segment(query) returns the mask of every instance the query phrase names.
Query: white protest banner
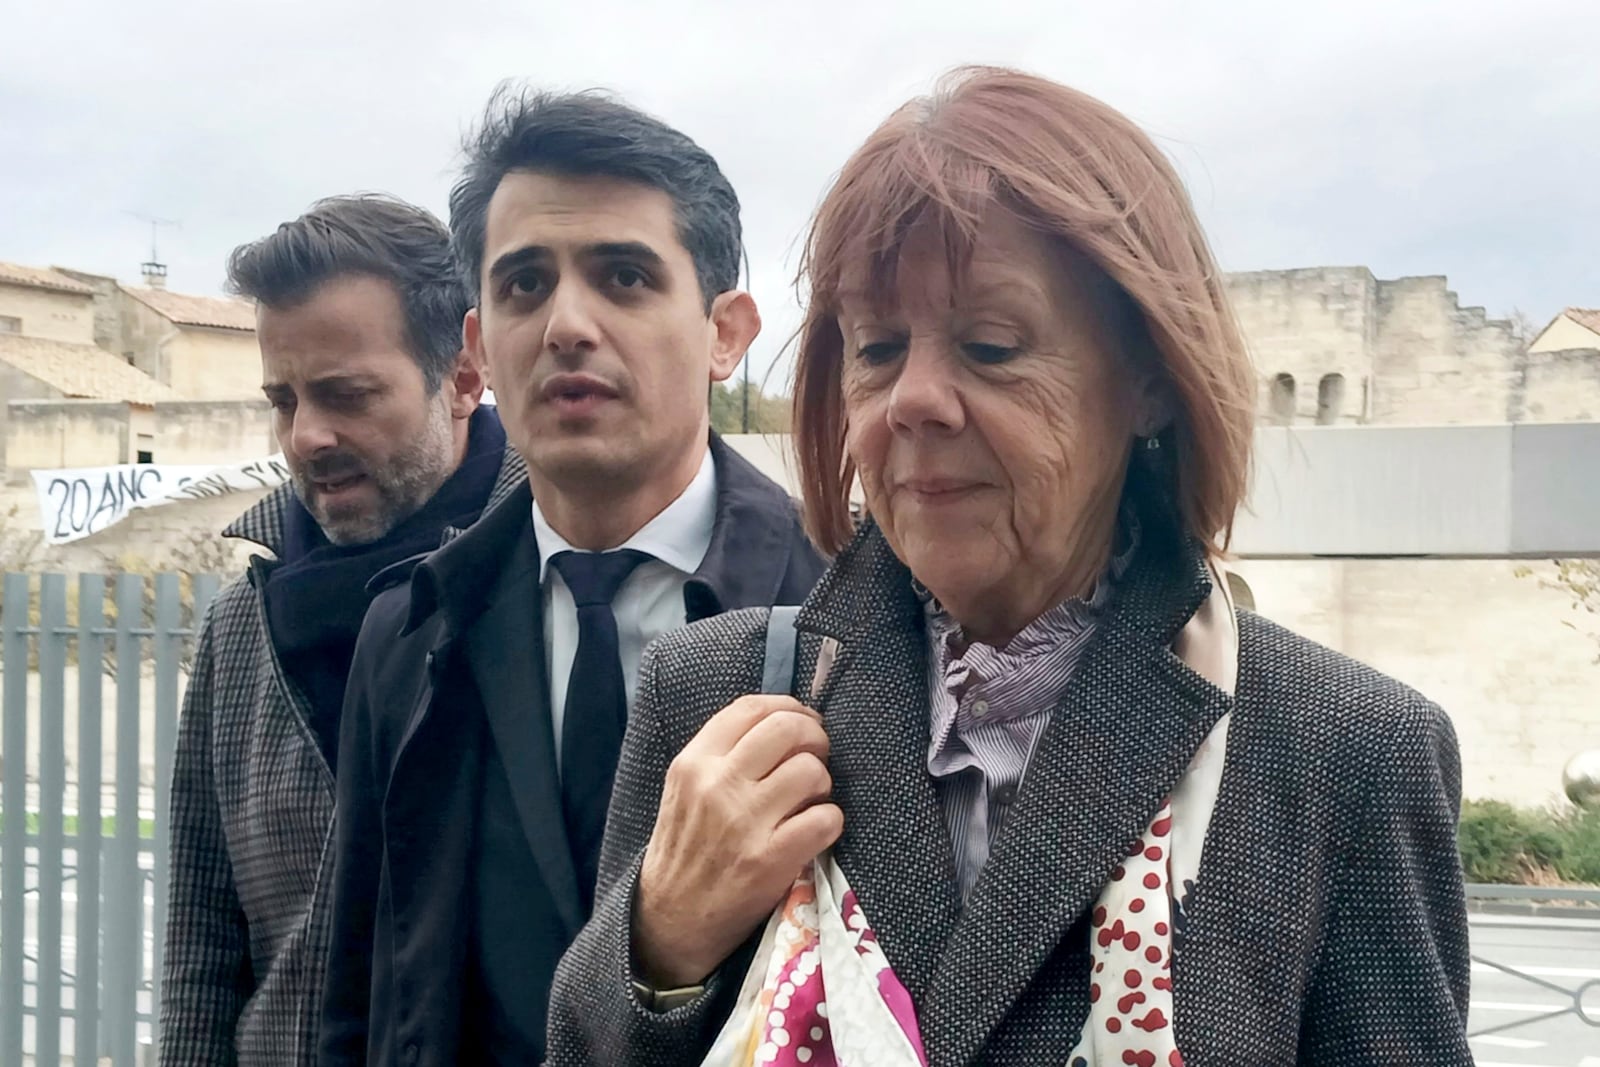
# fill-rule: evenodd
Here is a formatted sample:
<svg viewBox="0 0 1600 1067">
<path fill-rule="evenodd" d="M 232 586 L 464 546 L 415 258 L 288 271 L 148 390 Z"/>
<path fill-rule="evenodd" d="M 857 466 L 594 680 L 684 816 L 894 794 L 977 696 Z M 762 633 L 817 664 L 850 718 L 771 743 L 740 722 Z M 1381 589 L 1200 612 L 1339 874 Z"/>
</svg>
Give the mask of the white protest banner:
<svg viewBox="0 0 1600 1067">
<path fill-rule="evenodd" d="M 127 517 L 131 511 L 183 501 L 276 487 L 288 481 L 289 471 L 280 453 L 261 459 L 225 466 L 138 464 L 76 469 L 34 470 L 31 474 L 37 491 L 45 540 L 52 545 L 69 543 L 97 533 Z"/>
</svg>

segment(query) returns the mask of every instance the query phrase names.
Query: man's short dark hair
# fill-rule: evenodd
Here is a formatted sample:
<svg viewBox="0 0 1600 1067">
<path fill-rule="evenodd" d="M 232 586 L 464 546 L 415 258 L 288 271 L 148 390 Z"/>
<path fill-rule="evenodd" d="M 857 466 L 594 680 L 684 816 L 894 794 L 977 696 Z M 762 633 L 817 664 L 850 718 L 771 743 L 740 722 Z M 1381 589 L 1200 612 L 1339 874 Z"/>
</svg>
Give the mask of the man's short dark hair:
<svg viewBox="0 0 1600 1067">
<path fill-rule="evenodd" d="M 718 295 L 736 287 L 742 246 L 738 197 L 712 156 L 683 133 L 601 92 L 559 93 L 538 92 L 506 83 L 492 95 L 481 126 L 467 139 L 465 170 L 451 193 L 451 228 L 458 262 L 471 294 L 478 296 L 484 256 L 489 203 L 503 178 L 510 172 L 542 172 L 573 177 L 606 177 L 636 182 L 667 193 L 673 203 L 679 239 L 692 257 L 706 310 Z"/>
<path fill-rule="evenodd" d="M 448 231 L 433 214 L 391 196 L 363 194 L 322 199 L 301 217 L 280 225 L 274 233 L 236 248 L 228 262 L 228 290 L 272 308 L 292 307 L 310 298 L 317 288 L 338 276 L 367 275 L 389 282 L 397 289 L 405 317 L 410 350 L 432 394 L 457 359 L 462 343 L 462 320 L 472 302 L 455 267 Z"/>
</svg>

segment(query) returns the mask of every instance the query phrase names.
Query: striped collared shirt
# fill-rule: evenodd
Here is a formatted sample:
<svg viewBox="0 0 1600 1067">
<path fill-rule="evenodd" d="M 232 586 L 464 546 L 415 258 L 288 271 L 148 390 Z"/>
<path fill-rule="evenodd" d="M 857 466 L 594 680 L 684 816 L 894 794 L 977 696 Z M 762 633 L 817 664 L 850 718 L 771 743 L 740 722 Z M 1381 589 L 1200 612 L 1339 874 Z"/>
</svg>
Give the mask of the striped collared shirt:
<svg viewBox="0 0 1600 1067">
<path fill-rule="evenodd" d="M 921 587 L 928 621 L 931 737 L 927 762 L 951 837 L 960 891 L 965 899 L 981 872 L 1008 808 L 1014 802 L 1026 765 L 1094 632 L 1096 619 L 1112 598 L 1115 581 L 1124 574 L 1138 545 L 1138 526 L 1123 525 L 1126 549 L 1117 556 L 1089 599 L 1071 598 L 1037 618 L 1000 649 L 980 643 L 963 644 L 961 628 Z"/>
</svg>

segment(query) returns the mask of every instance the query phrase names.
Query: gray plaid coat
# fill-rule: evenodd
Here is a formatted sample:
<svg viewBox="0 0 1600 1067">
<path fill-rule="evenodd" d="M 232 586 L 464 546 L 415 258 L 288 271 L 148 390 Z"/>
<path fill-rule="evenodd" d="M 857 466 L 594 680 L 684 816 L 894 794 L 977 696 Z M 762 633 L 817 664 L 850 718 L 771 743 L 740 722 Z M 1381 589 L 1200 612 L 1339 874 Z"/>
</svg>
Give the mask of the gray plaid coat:
<svg viewBox="0 0 1600 1067">
<path fill-rule="evenodd" d="M 313 1062 L 330 921 L 334 780 L 309 726 L 307 701 L 286 676 L 268 639 L 261 588 L 271 563 L 257 555 L 246 574 L 219 593 L 205 619 L 180 723 L 171 792 L 171 880 L 160 1015 L 160 1062 L 167 1067 L 250 1065 L 292 1067 Z M 284 485 L 223 531 L 280 554 L 291 488 Z M 522 460 L 509 447 L 487 506 L 501 500 L 527 478 Z"/>
<path fill-rule="evenodd" d="M 841 644 L 816 702 L 831 740 L 829 764 L 845 827 L 834 853 L 895 972 L 914 1001 L 930 1067 L 1064 1067 L 1090 1010 L 1089 912 L 1100 890 L 1222 714 L 1232 714 L 1222 786 L 1174 950 L 1176 1036 L 1187 1067 L 1472 1067 L 1464 1031 L 1470 966 L 1465 901 L 1455 836 L 1461 782 L 1455 737 L 1444 712 L 1401 684 L 1242 611 L 1238 691 L 1230 698 L 1170 653 L 1171 640 L 1210 593 L 1210 578 L 1197 550 L 1145 542 L 1052 716 L 983 872 L 964 906 L 956 887 L 953 851 L 926 764 L 929 740 L 925 615 L 906 570 L 871 523 L 827 572 L 800 613 L 796 693 L 808 693 L 824 636 Z M 663 637 L 647 651 L 616 777 L 593 916 L 559 965 L 550 997 L 548 1067 L 696 1067 L 728 1014 L 751 955 L 748 947 L 711 976 L 700 999 L 660 1015 L 643 1008 L 629 984 L 632 896 L 670 762 L 710 716 L 737 696 L 758 690 L 766 651 L 766 609 L 720 615 Z"/>
</svg>

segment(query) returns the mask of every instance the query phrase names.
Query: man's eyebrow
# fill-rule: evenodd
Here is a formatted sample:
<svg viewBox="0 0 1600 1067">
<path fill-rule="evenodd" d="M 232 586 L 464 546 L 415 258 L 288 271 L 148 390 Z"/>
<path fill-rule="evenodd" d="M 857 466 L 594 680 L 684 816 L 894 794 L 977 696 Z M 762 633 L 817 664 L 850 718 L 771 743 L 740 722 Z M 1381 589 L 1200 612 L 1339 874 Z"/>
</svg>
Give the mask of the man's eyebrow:
<svg viewBox="0 0 1600 1067">
<path fill-rule="evenodd" d="M 344 388 L 353 387 L 364 388 L 378 384 L 378 380 L 372 376 L 358 373 L 348 373 L 346 374 L 333 374 L 314 379 L 308 383 L 308 387 L 312 389 Z"/>
<path fill-rule="evenodd" d="M 651 266 L 658 267 L 664 264 L 664 258 L 646 243 L 635 241 L 596 242 L 581 249 L 583 255 L 595 258 L 629 258 L 641 261 Z"/>
<path fill-rule="evenodd" d="M 307 391 L 324 391 L 332 389 L 353 388 L 373 388 L 381 385 L 381 380 L 369 374 L 355 373 L 336 373 L 314 379 L 304 384 Z M 262 385 L 262 391 L 269 399 L 278 396 L 291 396 L 296 392 L 290 384 L 279 382 L 269 382 Z"/>
<path fill-rule="evenodd" d="M 529 245 L 506 253 L 498 257 L 490 267 L 489 276 L 491 280 L 496 280 L 519 269 L 534 263 L 543 261 L 549 258 L 550 252 L 545 246 Z"/>
</svg>

